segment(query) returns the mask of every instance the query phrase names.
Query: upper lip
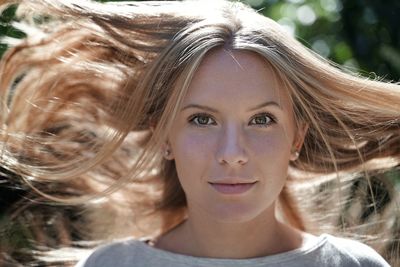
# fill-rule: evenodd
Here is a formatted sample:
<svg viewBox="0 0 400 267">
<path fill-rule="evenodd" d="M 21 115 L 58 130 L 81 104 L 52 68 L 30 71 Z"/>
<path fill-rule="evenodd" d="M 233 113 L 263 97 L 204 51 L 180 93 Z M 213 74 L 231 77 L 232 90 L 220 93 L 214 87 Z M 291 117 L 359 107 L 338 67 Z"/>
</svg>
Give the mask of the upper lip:
<svg viewBox="0 0 400 267">
<path fill-rule="evenodd" d="M 257 182 L 257 181 L 247 178 L 231 177 L 233 178 L 228 178 L 216 179 L 212 181 L 209 181 L 209 183 L 216 184 L 246 184 L 253 183 Z"/>
</svg>

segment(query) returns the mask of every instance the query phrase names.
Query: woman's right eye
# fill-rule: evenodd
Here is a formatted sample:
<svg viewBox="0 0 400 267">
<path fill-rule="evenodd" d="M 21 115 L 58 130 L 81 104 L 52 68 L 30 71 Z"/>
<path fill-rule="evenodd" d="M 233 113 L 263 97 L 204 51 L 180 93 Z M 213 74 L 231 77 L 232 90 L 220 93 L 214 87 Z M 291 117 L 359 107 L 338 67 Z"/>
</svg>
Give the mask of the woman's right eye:
<svg viewBox="0 0 400 267">
<path fill-rule="evenodd" d="M 207 114 L 194 114 L 188 119 L 189 123 L 200 126 L 213 125 L 217 124 L 216 123 L 214 119 Z"/>
</svg>

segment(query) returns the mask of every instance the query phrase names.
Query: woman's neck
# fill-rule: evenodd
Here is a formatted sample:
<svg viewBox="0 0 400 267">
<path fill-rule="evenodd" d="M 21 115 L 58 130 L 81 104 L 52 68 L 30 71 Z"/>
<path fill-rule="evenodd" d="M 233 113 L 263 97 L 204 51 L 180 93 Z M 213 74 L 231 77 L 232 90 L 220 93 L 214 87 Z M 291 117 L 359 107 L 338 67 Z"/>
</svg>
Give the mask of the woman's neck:
<svg viewBox="0 0 400 267">
<path fill-rule="evenodd" d="M 272 255 L 288 251 L 301 247 L 303 242 L 303 233 L 276 220 L 275 216 L 257 218 L 249 222 L 239 223 L 223 223 L 217 222 L 204 216 L 198 219 L 195 215 L 189 216 L 188 219 L 163 235 L 156 241 L 155 247 L 172 252 L 187 255 L 198 257 L 239 259 L 260 257 L 265 256 Z"/>
</svg>

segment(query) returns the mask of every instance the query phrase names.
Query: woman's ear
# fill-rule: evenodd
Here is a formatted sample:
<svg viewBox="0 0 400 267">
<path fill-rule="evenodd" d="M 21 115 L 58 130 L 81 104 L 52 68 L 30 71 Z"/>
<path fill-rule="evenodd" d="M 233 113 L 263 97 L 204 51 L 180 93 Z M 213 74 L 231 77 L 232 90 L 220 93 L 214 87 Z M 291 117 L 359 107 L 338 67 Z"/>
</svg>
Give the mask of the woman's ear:
<svg viewBox="0 0 400 267">
<path fill-rule="evenodd" d="M 300 123 L 297 129 L 296 135 L 293 142 L 292 147 L 290 160 L 293 161 L 297 160 L 297 157 L 298 159 L 302 147 L 304 142 L 305 137 L 307 133 L 309 126 L 309 124 L 307 123 Z"/>
<path fill-rule="evenodd" d="M 164 142 L 163 143 L 161 147 L 161 152 L 163 156 L 166 160 L 170 160 L 174 159 L 174 158 L 170 144 L 168 140 Z M 155 128 L 156 127 L 156 123 L 152 122 L 149 128 L 151 133 L 154 134 Z"/>
<path fill-rule="evenodd" d="M 163 157 L 167 160 L 173 160 L 174 158 L 171 146 L 170 145 L 169 141 L 167 141 L 163 143 L 161 148 L 163 155 Z"/>
</svg>

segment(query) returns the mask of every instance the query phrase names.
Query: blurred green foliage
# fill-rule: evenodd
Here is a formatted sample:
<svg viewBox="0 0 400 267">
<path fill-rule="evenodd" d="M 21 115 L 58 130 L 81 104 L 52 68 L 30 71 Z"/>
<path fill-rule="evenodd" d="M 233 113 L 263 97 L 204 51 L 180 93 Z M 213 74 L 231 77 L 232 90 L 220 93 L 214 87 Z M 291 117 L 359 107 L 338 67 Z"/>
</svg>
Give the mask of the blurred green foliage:
<svg viewBox="0 0 400 267">
<path fill-rule="evenodd" d="M 0 238 L 0 248 L 4 250 L 14 251 L 20 249 L 20 248 L 31 249 L 31 244 L 30 240 L 34 238 L 32 234 L 27 227 L 20 223 L 21 222 L 9 221 L 12 219 L 8 216 L 3 215 L 5 214 L 0 214 L 0 224 L 1 232 L 0 236 L 3 238 Z"/>
<path fill-rule="evenodd" d="M 5 10 L 3 12 L 0 17 L 0 37 L 1 37 L 21 38 L 25 37 L 25 34 L 11 26 L 10 23 L 13 19 L 15 15 L 16 7 L 17 6 L 13 5 L 11 6 Z M 0 56 L 2 55 L 7 48 L 7 44 L 6 46 L 5 44 L 0 42 Z"/>
<path fill-rule="evenodd" d="M 400 21 L 400 1 L 394 0 L 389 0 L 384 3 L 378 1 L 344 0 L 288 0 L 284 1 L 270 0 L 246 0 L 246 2 L 265 15 L 277 21 L 306 45 L 321 55 L 347 67 L 351 70 L 359 72 L 363 75 L 372 77 L 379 76 L 387 80 L 400 81 L 400 33 L 399 29 Z"/>
</svg>

